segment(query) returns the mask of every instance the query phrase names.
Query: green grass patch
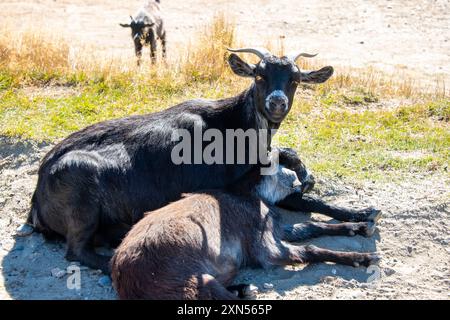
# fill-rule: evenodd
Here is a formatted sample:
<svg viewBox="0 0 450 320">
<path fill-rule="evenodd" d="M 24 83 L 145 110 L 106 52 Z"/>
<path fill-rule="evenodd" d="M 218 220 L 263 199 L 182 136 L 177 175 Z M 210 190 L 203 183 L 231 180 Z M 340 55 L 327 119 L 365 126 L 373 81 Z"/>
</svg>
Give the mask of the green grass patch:
<svg viewBox="0 0 450 320">
<path fill-rule="evenodd" d="M 346 102 L 349 93 L 327 91 L 319 86 L 307 100 L 297 98 L 290 114 L 283 124 L 275 140 L 276 144 L 292 147 L 299 151 L 307 164 L 317 175 L 364 179 L 380 179 L 396 177 L 406 172 L 435 171 L 446 171 L 449 161 L 450 139 L 449 123 L 450 111 L 450 100 L 444 99 L 402 106 L 392 109 L 366 108 L 357 112 L 347 107 L 355 104 L 356 98 Z M 67 96 L 57 97 L 38 95 L 31 97 L 23 90 L 14 86 L 14 78 L 7 75 L 2 78 L 3 87 L 0 93 L 0 134 L 40 140 L 54 141 L 86 126 L 103 120 L 158 111 L 185 100 L 200 97 L 213 99 L 237 94 L 236 83 L 230 80 L 211 82 L 205 81 L 188 83 L 169 77 L 152 81 L 139 79 L 139 75 L 132 77 L 125 74 L 117 78 L 89 77 L 79 74 L 65 80 L 76 82 L 76 89 Z M 362 98 L 364 104 L 369 105 L 375 101 Z M 248 85 L 243 81 L 242 88 Z"/>
<path fill-rule="evenodd" d="M 386 178 L 390 179 L 402 173 L 436 170 L 447 171 L 449 162 L 450 134 L 448 116 L 450 100 L 440 100 L 431 102 L 399 107 L 392 110 L 375 109 L 358 112 L 353 112 L 346 109 L 329 109 L 325 107 L 321 112 L 301 112 L 306 108 L 297 105 L 283 126 L 281 134 L 276 138 L 281 145 L 289 146 L 298 150 L 312 170 L 326 176 L 351 177 L 362 179 L 375 179 Z"/>
</svg>

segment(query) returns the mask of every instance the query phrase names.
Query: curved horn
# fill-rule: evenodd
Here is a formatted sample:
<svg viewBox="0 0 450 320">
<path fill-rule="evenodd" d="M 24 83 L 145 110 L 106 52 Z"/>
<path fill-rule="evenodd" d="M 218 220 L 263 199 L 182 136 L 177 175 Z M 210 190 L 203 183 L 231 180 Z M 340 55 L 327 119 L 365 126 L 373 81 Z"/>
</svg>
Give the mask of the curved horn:
<svg viewBox="0 0 450 320">
<path fill-rule="evenodd" d="M 261 59 L 271 54 L 267 49 L 263 48 L 243 48 L 237 49 L 227 48 L 228 51 L 235 52 L 241 52 L 252 53 L 256 55 Z"/>
<path fill-rule="evenodd" d="M 317 56 L 317 54 L 300 53 L 296 54 L 287 56 L 293 61 L 295 62 L 299 57 L 304 57 L 311 58 Z"/>
<path fill-rule="evenodd" d="M 131 21 L 134 22 L 134 18 L 130 15 Z"/>
</svg>

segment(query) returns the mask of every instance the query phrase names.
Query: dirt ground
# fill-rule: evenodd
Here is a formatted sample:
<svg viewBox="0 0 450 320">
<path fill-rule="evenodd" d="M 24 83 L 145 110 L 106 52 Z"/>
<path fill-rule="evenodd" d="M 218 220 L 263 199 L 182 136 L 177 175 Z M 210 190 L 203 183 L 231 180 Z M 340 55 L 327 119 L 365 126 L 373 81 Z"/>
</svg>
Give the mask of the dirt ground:
<svg viewBox="0 0 450 320">
<path fill-rule="evenodd" d="M 375 206 L 383 211 L 383 217 L 379 224 L 378 230 L 372 238 L 354 237 L 322 237 L 311 242 L 316 245 L 340 250 L 377 251 L 383 256 L 379 266 L 354 268 L 326 263 L 285 267 L 271 270 L 244 270 L 237 280 L 255 284 L 260 290 L 259 299 L 398 299 L 406 298 L 421 299 L 450 299 L 450 231 L 449 207 L 450 193 L 448 176 L 430 175 L 416 177 L 404 177 L 400 183 L 372 183 L 344 185 L 341 181 L 319 180 L 317 192 L 328 200 L 344 205 L 357 206 Z M 115 299 L 115 292 L 98 271 L 81 267 L 81 290 L 67 289 L 68 274 L 62 274 L 59 278 L 52 274 L 53 269 L 66 270 L 70 263 L 64 259 L 65 243 L 48 243 L 38 234 L 23 238 L 14 236 L 16 228 L 24 221 L 29 207 L 29 202 L 36 183 L 38 162 L 51 146 L 30 141 L 19 141 L 0 137 L 0 299 Z M 301 213 L 283 212 L 285 221 L 297 222 L 309 219 L 309 215 Z M 327 218 L 314 214 L 313 219 L 322 220 Z"/>
<path fill-rule="evenodd" d="M 236 19 L 239 37 L 248 45 L 264 45 L 268 39 L 277 39 L 283 35 L 286 48 L 320 53 L 320 59 L 331 64 L 354 67 L 373 66 L 391 72 L 396 71 L 416 76 L 420 80 L 450 79 L 450 2 L 445 0 L 429 1 L 357 1 L 251 0 L 227 1 L 223 0 L 169 1 L 161 0 L 166 19 L 169 39 L 169 55 L 179 48 L 187 45 L 197 30 L 217 12 L 222 11 L 232 14 Z M 401 182 L 352 183 L 344 185 L 342 181 L 320 180 L 316 191 L 327 199 L 344 205 L 361 206 L 372 205 L 384 211 L 378 230 L 372 238 L 325 237 L 312 241 L 316 245 L 340 250 L 377 251 L 383 255 L 380 265 L 369 269 L 323 264 L 278 268 L 270 271 L 245 270 L 238 279 L 259 286 L 259 299 L 374 299 L 429 298 L 450 299 L 450 221 L 448 204 L 450 200 L 449 178 L 435 173 L 424 175 L 412 174 L 401 178 Z M 15 237 L 15 230 L 25 219 L 36 180 L 39 161 L 52 146 L 31 141 L 21 141 L 0 137 L 0 299 L 115 299 L 115 293 L 103 276 L 94 270 L 81 267 L 81 290 L 67 289 L 68 275 L 63 272 L 70 265 L 64 258 L 64 243 L 46 243 L 38 233 L 24 238 Z M 18 28 L 27 27 L 31 24 L 71 35 L 75 46 L 86 43 L 94 46 L 106 55 L 121 55 L 133 57 L 132 44 L 127 30 L 120 28 L 118 22 L 127 22 L 128 15 L 137 9 L 141 1 L 79 0 L 47 0 L 25 1 L 8 0 L 0 2 L 0 25 L 13 25 Z M 301 221 L 310 217 L 301 213 L 283 212 L 284 219 L 291 221 Z M 325 219 L 315 214 L 313 219 Z"/>
<path fill-rule="evenodd" d="M 174 52 L 188 44 L 200 28 L 218 12 L 223 12 L 236 21 L 238 37 L 245 45 L 258 46 L 265 45 L 269 39 L 274 45 L 282 36 L 286 51 L 304 51 L 319 54 L 318 58 L 324 62 L 337 66 L 365 67 L 370 66 L 385 70 L 399 77 L 406 75 L 415 77 L 417 82 L 433 85 L 436 81 L 450 80 L 450 2 L 446 0 L 419 0 L 404 1 L 400 0 L 374 1 L 352 0 L 319 0 L 315 1 L 301 0 L 195 0 L 187 1 L 173 0 L 169 1 L 161 0 L 162 8 L 167 28 L 169 57 L 177 56 Z M 107 55 L 121 55 L 133 57 L 133 48 L 128 29 L 121 28 L 117 23 L 129 21 L 129 15 L 134 13 L 144 0 L 115 1 L 105 0 L 38 0 L 32 1 L 6 0 L 0 2 L 0 24 L 13 25 L 15 29 L 34 27 L 37 31 L 42 28 L 69 36 L 74 47 L 87 43 Z"/>
</svg>

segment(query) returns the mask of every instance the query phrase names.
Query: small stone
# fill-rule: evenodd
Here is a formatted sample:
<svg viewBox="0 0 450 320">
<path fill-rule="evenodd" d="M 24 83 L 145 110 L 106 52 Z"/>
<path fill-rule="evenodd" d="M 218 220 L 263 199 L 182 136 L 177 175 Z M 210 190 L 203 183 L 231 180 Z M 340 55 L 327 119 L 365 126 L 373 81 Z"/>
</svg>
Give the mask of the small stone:
<svg viewBox="0 0 450 320">
<path fill-rule="evenodd" d="M 271 283 L 264 283 L 263 286 L 265 289 L 270 290 L 274 288 L 274 285 Z"/>
<path fill-rule="evenodd" d="M 255 297 L 259 290 L 258 291 L 258 287 L 252 284 L 249 285 L 249 286 L 245 288 L 244 292 L 244 296 L 249 297 Z"/>
<path fill-rule="evenodd" d="M 65 277 L 64 276 L 66 275 L 66 271 L 59 268 L 53 268 L 51 271 L 51 273 L 52 277 L 60 279 L 59 278 Z"/>
<path fill-rule="evenodd" d="M 407 250 L 409 254 L 410 253 L 411 254 L 413 250 L 413 247 L 411 246 L 407 246 Z"/>
<path fill-rule="evenodd" d="M 23 224 L 17 228 L 16 231 L 16 235 L 20 237 L 23 237 L 31 235 L 34 231 L 34 229 L 31 225 L 27 224 Z"/>
<path fill-rule="evenodd" d="M 335 280 L 335 278 L 330 276 L 324 276 L 326 277 L 322 277 L 320 280 L 320 282 L 324 283 L 328 283 L 329 284 L 334 282 Z"/>
<path fill-rule="evenodd" d="M 383 271 L 386 276 L 390 276 L 396 273 L 396 271 L 394 269 L 390 268 L 384 268 Z"/>
<path fill-rule="evenodd" d="M 98 280 L 98 284 L 103 287 L 111 287 L 112 283 L 112 281 L 110 277 L 106 275 L 103 276 L 99 278 L 101 279 Z"/>
</svg>

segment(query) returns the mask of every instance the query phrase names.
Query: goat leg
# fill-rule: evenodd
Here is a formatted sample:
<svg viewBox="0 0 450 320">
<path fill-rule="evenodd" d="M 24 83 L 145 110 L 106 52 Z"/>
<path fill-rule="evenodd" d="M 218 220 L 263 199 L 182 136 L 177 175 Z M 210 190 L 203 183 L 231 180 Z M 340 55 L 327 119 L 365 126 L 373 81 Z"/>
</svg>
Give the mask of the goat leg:
<svg viewBox="0 0 450 320">
<path fill-rule="evenodd" d="M 381 216 L 381 211 L 371 207 L 362 209 L 345 208 L 326 203 L 326 202 L 312 195 L 304 195 L 300 193 L 293 193 L 277 203 L 276 205 L 282 208 L 293 211 L 314 212 L 326 215 L 340 221 L 362 222 L 366 221 L 377 222 Z"/>
<path fill-rule="evenodd" d="M 251 298 L 255 296 L 258 291 L 257 287 L 251 284 L 236 284 L 238 285 L 233 285 L 226 287 L 226 289 L 236 295 L 236 297 L 241 298 Z"/>
<path fill-rule="evenodd" d="M 279 163 L 285 167 L 296 172 L 297 176 L 302 184 L 302 193 L 309 192 L 313 188 L 315 184 L 315 180 L 312 174 L 308 171 L 306 167 L 300 159 L 297 153 L 293 149 L 289 148 L 277 148 L 279 152 L 278 157 L 279 155 Z"/>
<path fill-rule="evenodd" d="M 140 66 L 142 57 L 142 51 L 143 47 L 141 43 L 137 41 L 135 43 L 135 53 L 137 60 L 137 66 Z"/>
<path fill-rule="evenodd" d="M 150 56 L 152 64 L 155 64 L 156 62 L 157 43 L 156 39 L 153 37 L 151 37 L 150 44 Z"/>
<path fill-rule="evenodd" d="M 325 235 L 334 236 L 350 236 L 361 235 L 367 237 L 372 236 L 375 230 L 375 224 L 372 222 L 360 222 L 356 223 L 350 222 L 335 224 L 316 222 L 309 222 L 305 223 L 301 223 L 292 225 L 284 225 L 284 229 L 283 240 L 291 242 L 298 242 Z"/>
<path fill-rule="evenodd" d="M 162 48 L 162 56 L 164 60 L 166 57 L 166 34 L 164 33 L 161 38 Z"/>
<path fill-rule="evenodd" d="M 376 253 L 345 252 L 340 251 L 336 251 L 320 248 L 312 245 L 302 246 L 296 246 L 288 244 L 285 244 L 277 257 L 272 257 L 271 262 L 275 264 L 282 265 L 300 263 L 306 263 L 329 262 L 356 267 L 363 266 L 367 267 L 378 262 L 380 260 L 380 256 Z"/>
</svg>

